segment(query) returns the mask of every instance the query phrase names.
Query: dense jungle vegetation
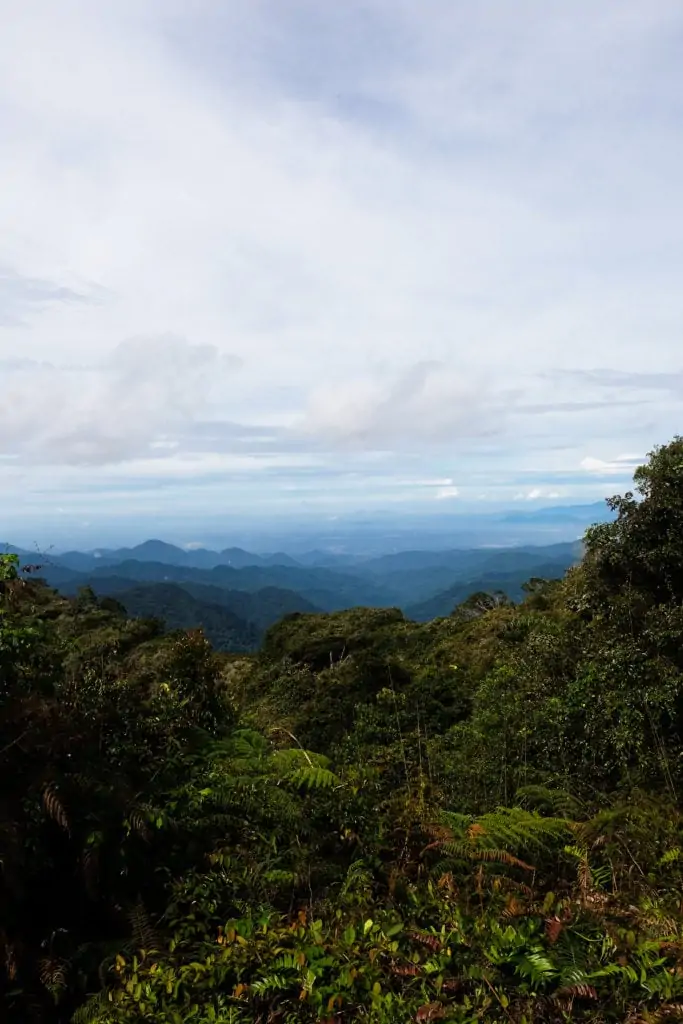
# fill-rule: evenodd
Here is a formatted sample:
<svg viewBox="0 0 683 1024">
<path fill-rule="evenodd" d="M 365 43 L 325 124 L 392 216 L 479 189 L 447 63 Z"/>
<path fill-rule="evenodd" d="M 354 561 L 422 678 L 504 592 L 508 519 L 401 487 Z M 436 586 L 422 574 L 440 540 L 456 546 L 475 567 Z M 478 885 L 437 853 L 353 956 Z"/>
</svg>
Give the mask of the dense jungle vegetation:
<svg viewBox="0 0 683 1024">
<path fill-rule="evenodd" d="M 294 614 L 272 627 L 256 657 L 217 655 L 201 633 L 165 634 L 156 620 L 129 620 L 118 603 L 85 590 L 74 600 L 60 597 L 10 556 L 0 558 L 0 998 L 7 1022 L 256 1024 L 437 1021 L 473 1022 L 658 1021 L 683 1019 L 683 823 L 679 796 L 683 779 L 683 439 L 677 438 L 636 471 L 635 493 L 610 500 L 617 518 L 587 531 L 584 560 L 560 581 L 530 580 L 520 604 L 483 593 L 470 596 L 449 618 L 411 623 L 400 611 L 361 609 L 324 615 Z"/>
</svg>

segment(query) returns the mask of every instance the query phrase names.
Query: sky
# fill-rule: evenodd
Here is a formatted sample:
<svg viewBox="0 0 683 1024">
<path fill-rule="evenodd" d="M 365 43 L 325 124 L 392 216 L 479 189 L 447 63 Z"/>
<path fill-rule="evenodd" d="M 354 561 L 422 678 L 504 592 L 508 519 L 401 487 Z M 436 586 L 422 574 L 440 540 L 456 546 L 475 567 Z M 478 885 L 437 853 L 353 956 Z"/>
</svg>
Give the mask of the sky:
<svg viewBox="0 0 683 1024">
<path fill-rule="evenodd" d="M 592 501 L 627 488 L 635 464 L 679 432 L 683 386 L 683 250 L 679 228 L 683 220 L 683 6 L 676 0 L 581 0 L 555 5 L 542 0 L 344 0 L 122 0 L 109 4 L 77 0 L 0 0 L 0 535 L 39 534 L 42 543 L 66 521 L 92 533 L 103 522 L 139 522 L 141 537 L 170 519 L 187 523 L 188 542 L 203 517 L 334 516 L 378 508 L 427 512 Z"/>
</svg>

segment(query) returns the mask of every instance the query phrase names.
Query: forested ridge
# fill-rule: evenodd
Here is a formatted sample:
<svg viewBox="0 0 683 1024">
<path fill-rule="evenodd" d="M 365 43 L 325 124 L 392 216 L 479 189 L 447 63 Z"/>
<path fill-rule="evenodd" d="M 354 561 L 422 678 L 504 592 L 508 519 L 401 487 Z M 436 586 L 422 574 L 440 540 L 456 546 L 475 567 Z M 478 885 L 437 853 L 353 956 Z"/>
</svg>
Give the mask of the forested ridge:
<svg viewBox="0 0 683 1024">
<path fill-rule="evenodd" d="M 0 987 L 4 1019 L 13 1022 L 256 1024 L 438 1021 L 543 1024 L 566 1021 L 635 1022 L 683 1020 L 683 825 L 679 795 L 683 781 L 683 439 L 675 438 L 635 473 L 635 491 L 609 501 L 616 518 L 587 531 L 584 558 L 559 581 L 531 579 L 520 603 L 486 593 L 472 594 L 446 618 L 414 623 L 392 608 L 291 615 L 269 629 L 256 656 L 217 655 L 201 632 L 167 634 L 155 619 L 129 619 L 117 601 L 84 589 L 76 599 L 58 595 L 13 555 L 0 557 Z"/>
<path fill-rule="evenodd" d="M 398 607 L 411 619 L 426 621 L 447 615 L 474 591 L 500 591 L 516 601 L 523 597 L 523 585 L 531 575 L 558 578 L 581 557 L 581 542 L 522 547 L 403 551 L 375 558 L 337 554 L 335 569 L 317 562 L 327 560 L 325 553 L 312 552 L 300 562 L 282 553 L 264 557 L 234 547 L 221 553 L 194 549 L 189 551 L 157 541 L 148 541 L 132 549 L 40 555 L 5 546 L 28 563 L 41 561 L 41 578 L 70 597 L 87 586 L 100 597 L 114 597 L 132 617 L 156 616 L 175 629 L 202 628 L 216 650 L 228 653 L 246 653 L 259 649 L 265 630 L 292 612 L 331 612 L 357 607 Z"/>
</svg>

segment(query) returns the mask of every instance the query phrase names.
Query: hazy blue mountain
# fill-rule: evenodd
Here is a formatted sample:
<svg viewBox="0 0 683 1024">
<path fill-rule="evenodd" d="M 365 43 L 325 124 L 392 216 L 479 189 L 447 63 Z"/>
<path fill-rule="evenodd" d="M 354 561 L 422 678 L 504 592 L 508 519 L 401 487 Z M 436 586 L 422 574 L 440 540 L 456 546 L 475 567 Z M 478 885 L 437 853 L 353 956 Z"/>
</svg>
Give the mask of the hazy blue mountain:
<svg viewBox="0 0 683 1024">
<path fill-rule="evenodd" d="M 188 554 L 196 555 L 196 551 L 189 553 L 171 544 L 155 539 L 150 539 L 130 549 L 120 549 L 108 553 L 108 560 L 114 558 L 118 561 L 125 561 L 131 558 L 140 561 L 146 561 L 177 565 L 187 564 Z"/>
<path fill-rule="evenodd" d="M 261 565 L 261 566 L 282 565 L 296 567 L 301 564 L 288 554 L 281 552 L 265 555 L 258 555 L 240 548 L 233 547 L 223 550 L 220 554 L 219 560 L 216 564 L 228 565 L 234 568 L 246 568 Z"/>
<path fill-rule="evenodd" d="M 204 548 L 185 549 L 159 540 L 149 540 L 133 547 L 112 549 L 102 549 L 92 552 L 66 551 L 55 558 L 59 563 L 82 572 L 89 572 L 107 566 L 117 565 L 128 561 L 149 562 L 167 565 L 210 570 L 219 565 L 228 565 L 239 568 L 263 563 L 262 557 L 239 548 L 233 548 L 220 552 Z M 289 556 L 272 556 L 277 564 L 278 557 L 285 561 Z"/>
<path fill-rule="evenodd" d="M 11 555 L 18 555 L 22 562 L 35 564 L 41 559 L 37 552 L 15 546 L 9 543 L 0 543 L 0 553 Z"/>
<path fill-rule="evenodd" d="M 562 575 L 569 566 L 579 560 L 582 548 L 580 543 L 509 549 L 482 549 L 429 552 L 411 551 L 384 556 L 353 567 L 357 575 L 372 578 L 398 597 L 399 606 L 405 608 L 428 599 L 461 583 L 492 573 L 498 575 L 513 572 L 515 577 L 524 580 L 538 573 L 538 567 L 552 564 L 557 575 Z"/>
<path fill-rule="evenodd" d="M 291 612 L 337 611 L 356 606 L 399 607 L 410 616 L 422 620 L 449 614 L 455 606 L 475 591 L 501 589 L 514 600 L 520 598 L 522 584 L 532 576 L 558 577 L 581 556 L 582 544 L 578 541 L 537 546 L 458 548 L 435 551 L 415 548 L 371 558 L 312 550 L 298 560 L 281 552 L 258 556 L 236 546 L 219 552 L 202 549 L 186 550 L 156 539 L 136 546 L 86 553 L 74 551 L 45 559 L 40 574 L 51 585 L 69 594 L 88 584 L 100 595 L 115 596 L 132 591 L 136 609 L 145 606 L 146 612 L 176 623 L 203 614 L 212 629 L 227 629 L 223 643 L 233 643 L 229 619 L 222 624 L 215 618 L 217 607 L 240 620 L 261 635 L 266 628 Z M 35 553 L 20 552 L 21 558 L 35 563 Z M 327 560 L 334 566 L 315 564 Z M 567 513 L 555 509 L 542 512 Z M 175 589 L 181 588 L 187 599 Z"/>
<path fill-rule="evenodd" d="M 220 552 L 220 558 L 218 564 L 226 565 L 237 569 L 256 565 L 261 563 L 261 559 L 259 555 L 253 554 L 239 547 L 231 547 Z"/>
<path fill-rule="evenodd" d="M 102 567 L 118 564 L 126 560 L 149 561 L 175 565 L 187 564 L 186 553 L 183 549 L 159 540 L 149 540 L 131 548 L 109 549 L 99 549 L 91 552 L 67 551 L 60 554 L 55 560 L 60 564 L 80 572 L 89 572 Z"/>
<path fill-rule="evenodd" d="M 373 581 L 366 581 L 347 574 L 336 573 L 330 570 L 276 565 L 270 566 L 249 566 L 238 569 L 223 564 L 207 571 L 186 566 L 173 566 L 160 563 L 128 560 L 115 566 L 115 575 L 139 582 L 193 582 L 250 592 L 272 586 L 297 591 L 322 610 L 335 610 L 356 605 L 378 605 L 395 604 L 395 596 Z M 93 578 L 112 575 L 112 566 L 102 566 L 89 575 Z"/>
<path fill-rule="evenodd" d="M 260 564 L 268 566 L 271 565 L 278 565 L 294 567 L 301 567 L 301 563 L 286 553 L 280 552 L 261 556 Z"/>
<path fill-rule="evenodd" d="M 103 564 L 110 564 L 109 552 L 83 552 L 70 550 L 62 553 L 46 561 L 44 564 L 50 563 L 60 565 L 71 570 L 82 573 L 91 571 L 99 566 Z"/>
<path fill-rule="evenodd" d="M 40 578 L 45 580 L 50 586 L 61 589 L 71 584 L 76 586 L 86 579 L 86 574 L 67 567 L 59 563 L 39 560 L 35 564 L 41 566 L 35 574 Z M 22 558 L 22 565 L 26 564 Z"/>
<path fill-rule="evenodd" d="M 386 577 L 398 572 L 408 572 L 447 567 L 448 569 L 462 570 L 486 557 L 488 553 L 485 549 L 458 550 L 447 551 L 409 550 L 388 554 L 363 561 L 356 565 L 354 571 L 360 575 Z"/>
<path fill-rule="evenodd" d="M 352 570 L 358 565 L 365 563 L 368 560 L 362 556 L 350 554 L 327 551 L 319 549 L 311 550 L 297 555 L 297 560 L 299 564 L 304 566 L 337 569 L 343 568 Z"/>
<path fill-rule="evenodd" d="M 486 573 L 476 577 L 471 577 L 458 582 L 451 587 L 427 599 L 406 607 L 405 611 L 406 617 L 418 621 L 426 622 L 435 619 L 449 616 L 457 606 L 474 593 L 503 591 L 512 601 L 519 601 L 524 595 L 523 585 L 532 575 L 544 579 L 559 579 L 570 566 L 577 563 L 575 558 L 566 564 L 558 560 L 547 563 L 536 563 L 532 573 L 521 569 Z"/>
</svg>

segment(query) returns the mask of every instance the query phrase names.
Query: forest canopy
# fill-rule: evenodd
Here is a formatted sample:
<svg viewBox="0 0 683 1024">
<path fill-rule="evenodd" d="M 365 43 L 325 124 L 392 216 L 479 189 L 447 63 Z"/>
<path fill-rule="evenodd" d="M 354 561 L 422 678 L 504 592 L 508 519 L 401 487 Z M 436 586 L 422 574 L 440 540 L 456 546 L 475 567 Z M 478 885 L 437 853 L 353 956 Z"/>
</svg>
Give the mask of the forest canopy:
<svg viewBox="0 0 683 1024">
<path fill-rule="evenodd" d="M 635 475 L 633 492 L 609 500 L 615 519 L 588 529 L 583 560 L 559 581 L 530 580 L 519 603 L 486 593 L 472 595 L 445 618 L 417 624 L 398 610 L 361 608 L 328 614 L 293 613 L 269 629 L 255 656 L 218 655 L 200 631 L 166 634 L 155 619 L 130 619 L 118 603 L 85 590 L 74 600 L 60 596 L 11 555 L 0 556 L 0 996 L 8 1022 L 259 1024 L 434 1021 L 548 1024 L 564 1021 L 658 1021 L 683 1019 L 683 825 L 679 795 L 683 785 L 683 438 L 654 451 Z"/>
</svg>

